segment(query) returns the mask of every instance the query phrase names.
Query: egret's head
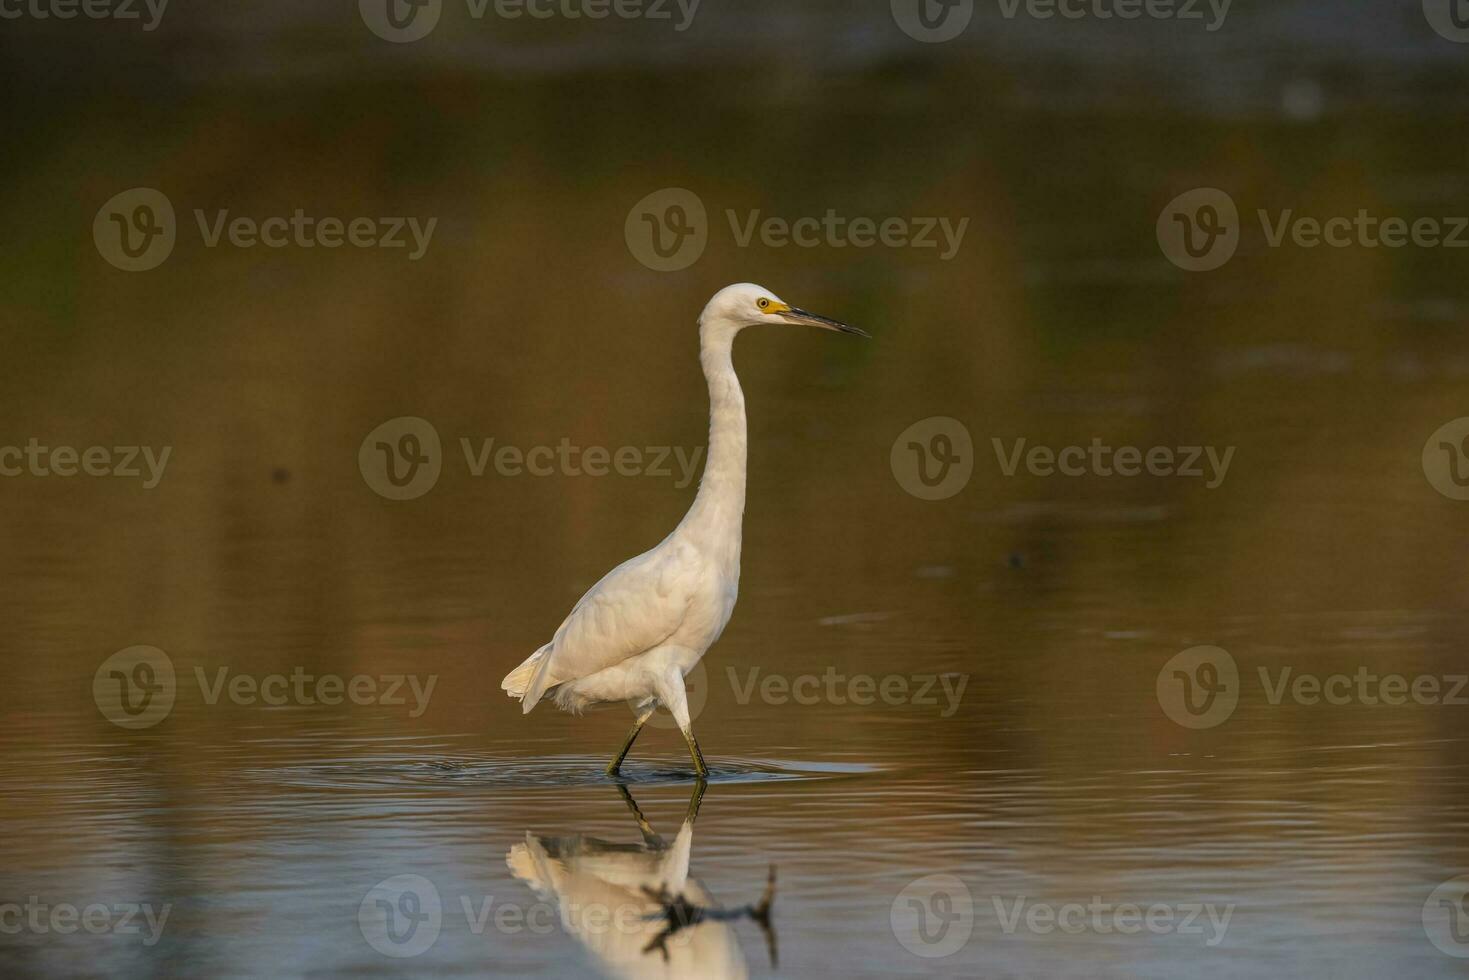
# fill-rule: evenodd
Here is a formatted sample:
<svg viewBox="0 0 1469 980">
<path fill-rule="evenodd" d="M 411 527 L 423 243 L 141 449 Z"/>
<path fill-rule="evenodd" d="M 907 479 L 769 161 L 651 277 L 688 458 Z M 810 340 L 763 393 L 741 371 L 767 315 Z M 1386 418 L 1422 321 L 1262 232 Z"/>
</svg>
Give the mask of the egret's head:
<svg viewBox="0 0 1469 980">
<path fill-rule="evenodd" d="M 791 306 L 783 301 L 774 292 L 754 284 L 742 283 L 726 287 L 712 298 L 699 319 L 702 326 L 719 326 L 732 331 L 763 324 L 793 324 L 811 326 L 866 337 L 871 336 L 853 326 Z"/>
</svg>

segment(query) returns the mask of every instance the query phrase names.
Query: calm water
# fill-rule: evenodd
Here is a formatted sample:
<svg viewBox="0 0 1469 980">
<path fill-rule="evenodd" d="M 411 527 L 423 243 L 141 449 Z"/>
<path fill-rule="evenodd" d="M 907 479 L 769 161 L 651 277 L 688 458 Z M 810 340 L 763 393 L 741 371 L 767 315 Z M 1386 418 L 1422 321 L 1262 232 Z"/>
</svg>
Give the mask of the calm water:
<svg viewBox="0 0 1469 980">
<path fill-rule="evenodd" d="M 1434 492 L 1420 459 L 1429 434 L 1466 411 L 1465 283 L 1452 254 L 1428 251 L 1270 249 L 1253 233 L 1225 269 L 1188 277 L 1165 262 L 1151 236 L 1162 204 L 1190 186 L 1229 186 L 1243 207 L 1438 216 L 1462 207 L 1462 154 L 1440 119 L 1348 114 L 1286 124 L 1158 115 L 1148 101 L 1104 118 L 978 100 L 1004 81 L 949 68 L 864 79 L 765 78 L 736 94 L 721 76 L 507 83 L 440 76 L 297 91 L 159 88 L 145 112 L 122 94 L 7 108 L 27 150 L 7 161 L 1 208 L 25 234 L 4 278 L 0 445 L 171 447 L 161 479 L 24 476 L 0 480 L 0 649 L 8 691 L 0 745 L 0 906 L 0 972 L 36 976 L 588 976 L 1453 977 L 1464 964 L 1429 941 L 1439 884 L 1469 872 L 1469 704 L 1372 704 L 1353 686 L 1337 705 L 1273 690 L 1301 675 L 1431 678 L 1452 694 L 1465 667 L 1468 506 Z M 750 407 L 750 478 L 741 605 L 705 664 L 696 729 L 715 774 L 698 803 L 679 737 L 665 722 L 642 735 L 621 789 L 600 774 L 631 720 L 621 707 L 575 719 L 544 708 L 524 718 L 497 686 L 608 567 L 660 540 L 692 500 L 676 461 L 703 446 L 706 406 L 692 319 L 714 288 L 739 278 L 765 282 L 791 301 L 868 327 L 875 340 L 775 331 L 745 334 L 735 352 Z M 321 215 L 437 215 L 435 246 L 419 263 L 393 252 L 208 248 L 193 229 L 193 209 L 263 217 L 300 207 Z M 944 215 L 972 222 L 959 254 L 737 246 L 722 213 L 823 214 Z M 1002 454 L 1026 446 L 1234 447 L 1224 478 L 1005 475 Z M 181 218 L 177 252 L 154 273 L 127 276 L 99 260 L 87 235 L 99 203 L 136 184 L 166 188 Z M 695 188 L 715 221 L 707 255 L 689 271 L 663 277 L 633 260 L 622 234 L 631 203 L 668 185 Z M 475 475 L 460 445 L 669 448 L 671 475 Z M 428 419 L 444 445 L 439 483 L 416 501 L 386 501 L 364 481 L 357 450 L 374 427 L 400 415 Z M 900 432 L 937 415 L 962 421 L 973 441 L 968 485 L 939 502 L 906 492 L 889 459 Z M 1165 712 L 1174 656 L 1202 644 L 1224 649 L 1238 669 L 1233 712 L 1213 727 L 1189 729 Z M 109 656 L 138 644 L 164 651 L 177 679 L 171 709 L 146 728 L 114 725 L 93 690 L 118 690 Z M 760 898 L 775 866 L 774 953 L 750 916 L 709 920 L 669 937 L 665 962 L 645 885 L 731 912 Z M 1120 932 L 1129 906 L 1160 906 L 1177 926 Z M 50 915 L 96 905 L 97 934 Z M 627 910 L 623 926 L 598 929 L 578 913 Z"/>
</svg>

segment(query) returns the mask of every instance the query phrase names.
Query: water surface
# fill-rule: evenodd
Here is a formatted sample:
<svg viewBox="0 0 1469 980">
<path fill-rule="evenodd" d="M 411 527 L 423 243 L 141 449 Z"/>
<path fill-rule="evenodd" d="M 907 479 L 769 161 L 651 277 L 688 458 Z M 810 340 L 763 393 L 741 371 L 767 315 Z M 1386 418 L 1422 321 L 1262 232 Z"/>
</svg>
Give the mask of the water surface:
<svg viewBox="0 0 1469 980">
<path fill-rule="evenodd" d="M 1273 702 L 1259 674 L 1455 676 L 1465 673 L 1466 506 L 1435 493 L 1420 464 L 1428 434 L 1466 411 L 1465 283 L 1451 257 L 1429 252 L 1244 250 L 1224 270 L 1188 277 L 1166 263 L 1150 236 L 1159 207 L 1191 185 L 1231 186 L 1247 206 L 1451 214 L 1462 160 L 1441 119 L 1349 113 L 1313 120 L 1170 115 L 1143 96 L 1110 115 L 1017 109 L 993 74 L 949 67 L 817 80 L 769 76 L 735 94 L 718 70 L 508 81 L 444 75 L 305 84 L 288 99 L 246 83 L 163 87 L 145 113 L 115 90 L 14 108 L 27 155 L 6 160 L 5 212 L 30 232 L 7 264 L 2 444 L 172 446 L 163 480 L 27 477 L 0 482 L 0 647 L 7 690 L 0 756 L 0 902 L 168 908 L 158 935 L 25 930 L 0 936 L 0 969 L 11 975 L 203 976 L 950 975 L 1006 977 L 1456 976 L 1462 964 L 1429 942 L 1422 911 L 1440 882 L 1468 872 L 1465 705 Z M 631 721 L 627 711 L 523 717 L 497 686 L 608 567 L 660 540 L 694 493 L 673 477 L 474 476 L 459 443 L 698 449 L 707 423 L 692 319 L 714 288 L 744 278 L 870 329 L 873 342 L 777 330 L 741 337 L 736 354 L 750 408 L 750 479 L 741 603 L 706 665 L 697 731 L 715 773 L 697 808 L 680 737 L 664 723 L 643 734 L 620 788 L 600 773 Z M 180 210 L 439 215 L 436 249 L 419 264 L 387 252 L 251 252 L 183 243 L 161 271 L 129 277 L 100 262 L 84 236 L 100 201 L 138 184 L 166 186 Z M 741 248 L 721 234 L 692 271 L 663 277 L 635 263 L 622 239 L 630 204 L 662 186 L 694 187 L 712 210 L 970 217 L 966 247 L 949 263 L 927 253 Z M 991 440 L 1032 445 L 1234 446 L 1225 479 L 1005 474 Z M 432 421 L 446 447 L 442 478 L 421 500 L 383 500 L 357 469 L 364 435 L 405 414 Z M 928 502 L 905 492 L 889 463 L 899 433 L 933 415 L 960 419 L 974 438 L 973 477 L 956 497 Z M 1169 719 L 1156 692 L 1165 663 L 1198 644 L 1227 649 L 1243 679 L 1238 706 L 1222 725 L 1193 731 Z M 167 652 L 179 679 L 172 711 L 145 729 L 113 725 L 94 702 L 94 675 L 115 652 L 142 643 Z M 1014 908 L 1103 904 L 1230 909 L 1223 935 L 1005 927 Z M 972 898 L 971 938 L 948 958 L 917 956 L 893 931 L 914 881 L 955 877 Z M 760 899 L 773 864 L 775 956 L 756 920 L 705 921 L 651 951 L 646 887 L 679 882 L 690 901 L 731 911 Z M 405 680 L 395 704 L 234 698 L 227 683 L 297 675 Z M 426 913 L 426 881 L 439 900 L 438 935 L 424 948 L 373 945 L 372 915 Z M 631 926 L 595 935 L 563 924 L 565 907 L 636 905 Z"/>
</svg>

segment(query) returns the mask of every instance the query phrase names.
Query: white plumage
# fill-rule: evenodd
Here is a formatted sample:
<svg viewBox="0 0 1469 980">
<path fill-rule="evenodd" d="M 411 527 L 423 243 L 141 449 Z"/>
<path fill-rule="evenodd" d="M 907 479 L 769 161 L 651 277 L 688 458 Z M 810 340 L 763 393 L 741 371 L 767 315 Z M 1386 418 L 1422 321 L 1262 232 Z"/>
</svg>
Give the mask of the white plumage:
<svg viewBox="0 0 1469 980">
<path fill-rule="evenodd" d="M 553 696 L 559 708 L 579 712 L 594 704 L 627 701 L 634 707 L 637 721 L 626 743 L 607 771 L 614 775 L 643 724 L 659 705 L 669 710 L 685 737 L 697 772 L 702 777 L 708 773 L 692 731 L 683 679 L 726 628 L 738 595 L 746 471 L 746 421 L 744 396 L 732 363 L 733 338 L 747 326 L 770 323 L 798 323 L 867 336 L 856 328 L 788 306 L 765 288 L 739 283 L 717 292 L 699 318 L 702 366 L 709 388 L 711 422 L 706 466 L 695 501 L 676 529 L 656 547 L 615 567 L 581 598 L 550 641 L 504 678 L 501 687 L 529 713 L 544 696 Z"/>
</svg>

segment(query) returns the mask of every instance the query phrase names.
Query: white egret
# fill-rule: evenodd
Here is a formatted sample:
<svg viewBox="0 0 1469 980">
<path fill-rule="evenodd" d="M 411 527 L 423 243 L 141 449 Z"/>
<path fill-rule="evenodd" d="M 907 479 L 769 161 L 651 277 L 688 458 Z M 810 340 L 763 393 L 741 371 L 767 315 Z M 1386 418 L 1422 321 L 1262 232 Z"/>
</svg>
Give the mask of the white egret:
<svg viewBox="0 0 1469 980">
<path fill-rule="evenodd" d="M 732 343 L 741 329 L 762 324 L 800 324 L 868 337 L 855 327 L 790 306 L 761 286 L 746 283 L 728 286 L 713 297 L 699 318 L 701 359 L 710 397 L 710 432 L 706 463 L 695 501 L 676 529 L 656 547 L 619 565 L 592 587 L 579 601 L 549 641 L 503 679 L 502 688 L 529 713 L 544 696 L 552 695 L 560 708 L 578 713 L 595 704 L 628 702 L 635 712 L 635 725 L 606 772 L 615 776 L 645 722 L 660 705 L 670 712 L 683 735 L 699 778 L 709 773 L 692 730 L 684 679 L 725 629 L 737 599 L 746 480 L 746 420 L 744 396 L 732 363 Z"/>
</svg>

